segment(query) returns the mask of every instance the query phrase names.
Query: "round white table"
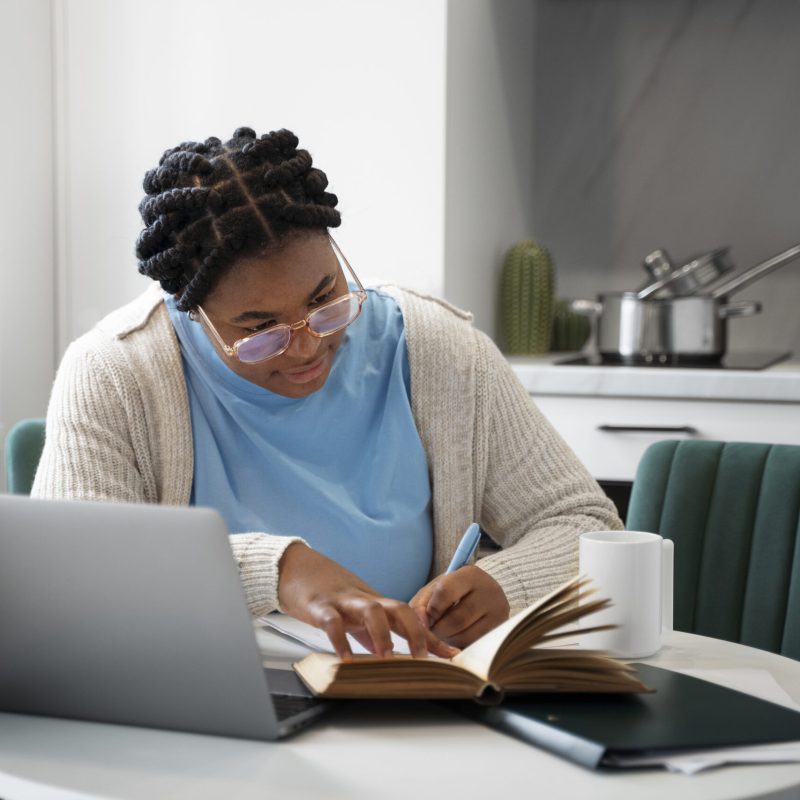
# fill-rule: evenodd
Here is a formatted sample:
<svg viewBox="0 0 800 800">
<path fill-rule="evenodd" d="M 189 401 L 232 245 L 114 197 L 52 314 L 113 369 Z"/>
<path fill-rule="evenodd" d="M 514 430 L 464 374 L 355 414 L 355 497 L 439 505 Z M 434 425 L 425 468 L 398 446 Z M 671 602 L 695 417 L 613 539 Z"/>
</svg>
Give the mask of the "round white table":
<svg viewBox="0 0 800 800">
<path fill-rule="evenodd" d="M 428 703 L 412 702 L 398 705 L 390 717 L 361 706 L 343 706 L 287 741 L 268 743 L 0 713 L 0 796 L 5 800 L 72 800 L 76 798 L 164 798 L 194 800 L 245 800 L 251 798 L 327 798 L 385 800 L 414 797 L 469 798 L 536 797 L 548 800 L 627 800 L 746 798 L 800 798 L 800 764 L 719 767 L 692 777 L 655 769 L 595 773 Z M 669 668 L 755 668 L 768 670 L 795 702 L 800 702 L 800 662 L 735 644 L 676 632 L 648 663 Z M 306 651 L 261 633 L 261 644 L 274 654 L 272 660 L 285 661 Z"/>
</svg>

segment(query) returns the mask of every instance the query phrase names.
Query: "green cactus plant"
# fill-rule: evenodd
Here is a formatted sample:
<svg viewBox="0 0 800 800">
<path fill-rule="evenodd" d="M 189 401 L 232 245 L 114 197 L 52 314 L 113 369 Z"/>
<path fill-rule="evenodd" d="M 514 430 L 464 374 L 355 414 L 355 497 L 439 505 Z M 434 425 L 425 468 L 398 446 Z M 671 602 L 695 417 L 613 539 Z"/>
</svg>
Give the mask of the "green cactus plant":
<svg viewBox="0 0 800 800">
<path fill-rule="evenodd" d="M 501 331 L 506 353 L 513 355 L 545 353 L 549 350 L 552 332 L 555 278 L 551 256 L 546 248 L 532 240 L 524 240 L 515 244 L 506 255 L 502 269 L 501 284 Z"/>
<path fill-rule="evenodd" d="M 551 350 L 555 352 L 575 352 L 581 350 L 591 333 L 591 323 L 590 319 L 571 310 L 569 301 L 560 299 L 555 302 L 554 309 L 551 344 Z"/>
</svg>

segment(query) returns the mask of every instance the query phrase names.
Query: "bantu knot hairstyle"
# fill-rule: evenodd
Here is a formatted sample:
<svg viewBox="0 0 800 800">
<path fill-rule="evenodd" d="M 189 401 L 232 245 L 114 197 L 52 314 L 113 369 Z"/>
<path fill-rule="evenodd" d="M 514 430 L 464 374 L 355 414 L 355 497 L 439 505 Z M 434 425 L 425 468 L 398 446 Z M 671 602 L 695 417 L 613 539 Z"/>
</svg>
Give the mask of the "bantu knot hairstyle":
<svg viewBox="0 0 800 800">
<path fill-rule="evenodd" d="M 251 128 L 238 128 L 227 143 L 213 137 L 201 142 L 185 142 L 164 152 L 157 167 L 146 173 L 143 184 L 146 195 L 138 206 L 145 226 L 136 243 L 139 272 L 159 282 L 164 290 L 172 294 L 182 293 L 177 307 L 186 312 L 199 304 L 226 268 L 238 257 L 255 254 L 302 231 L 324 230 L 341 224 L 336 195 L 325 191 L 328 182 L 325 173 L 313 167 L 309 152 L 297 148 L 298 138 L 286 129 L 257 136 Z"/>
</svg>

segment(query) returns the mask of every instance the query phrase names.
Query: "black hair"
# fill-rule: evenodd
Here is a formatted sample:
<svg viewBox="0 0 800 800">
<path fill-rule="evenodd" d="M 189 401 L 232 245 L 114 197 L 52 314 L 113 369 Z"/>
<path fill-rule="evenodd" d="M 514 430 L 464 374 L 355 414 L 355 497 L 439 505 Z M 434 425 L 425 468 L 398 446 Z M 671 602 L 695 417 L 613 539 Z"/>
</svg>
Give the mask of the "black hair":
<svg viewBox="0 0 800 800">
<path fill-rule="evenodd" d="M 214 136 L 202 142 L 185 142 L 164 152 L 157 167 L 147 172 L 142 185 L 146 194 L 138 207 L 145 226 L 135 243 L 140 273 L 160 282 L 164 291 L 180 295 L 178 308 L 185 312 L 200 304 L 219 277 L 239 257 L 258 254 L 301 233 L 337 227 L 341 222 L 336 195 L 325 191 L 328 182 L 325 173 L 313 167 L 309 152 L 297 148 L 298 138 L 290 131 L 284 129 L 257 136 L 251 128 L 241 127 L 224 144 Z"/>
</svg>

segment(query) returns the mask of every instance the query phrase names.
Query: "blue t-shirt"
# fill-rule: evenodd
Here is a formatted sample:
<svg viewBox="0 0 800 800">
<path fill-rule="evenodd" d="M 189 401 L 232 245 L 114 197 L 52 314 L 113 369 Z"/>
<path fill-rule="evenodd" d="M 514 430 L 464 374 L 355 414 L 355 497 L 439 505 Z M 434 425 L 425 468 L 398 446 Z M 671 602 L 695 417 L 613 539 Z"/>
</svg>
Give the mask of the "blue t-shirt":
<svg viewBox="0 0 800 800">
<path fill-rule="evenodd" d="M 411 413 L 409 368 L 402 313 L 392 297 L 370 289 L 360 317 L 347 329 L 324 387 L 305 398 L 288 398 L 253 384 L 232 371 L 214 349 L 203 327 L 177 310 L 173 297 L 165 300 L 180 344 L 189 400 L 194 447 L 192 503 L 218 509 L 232 532 L 265 532 L 303 537 L 312 547 L 349 569 L 385 596 L 407 600 L 426 582 L 432 559 L 431 495 L 426 455 Z"/>
</svg>

